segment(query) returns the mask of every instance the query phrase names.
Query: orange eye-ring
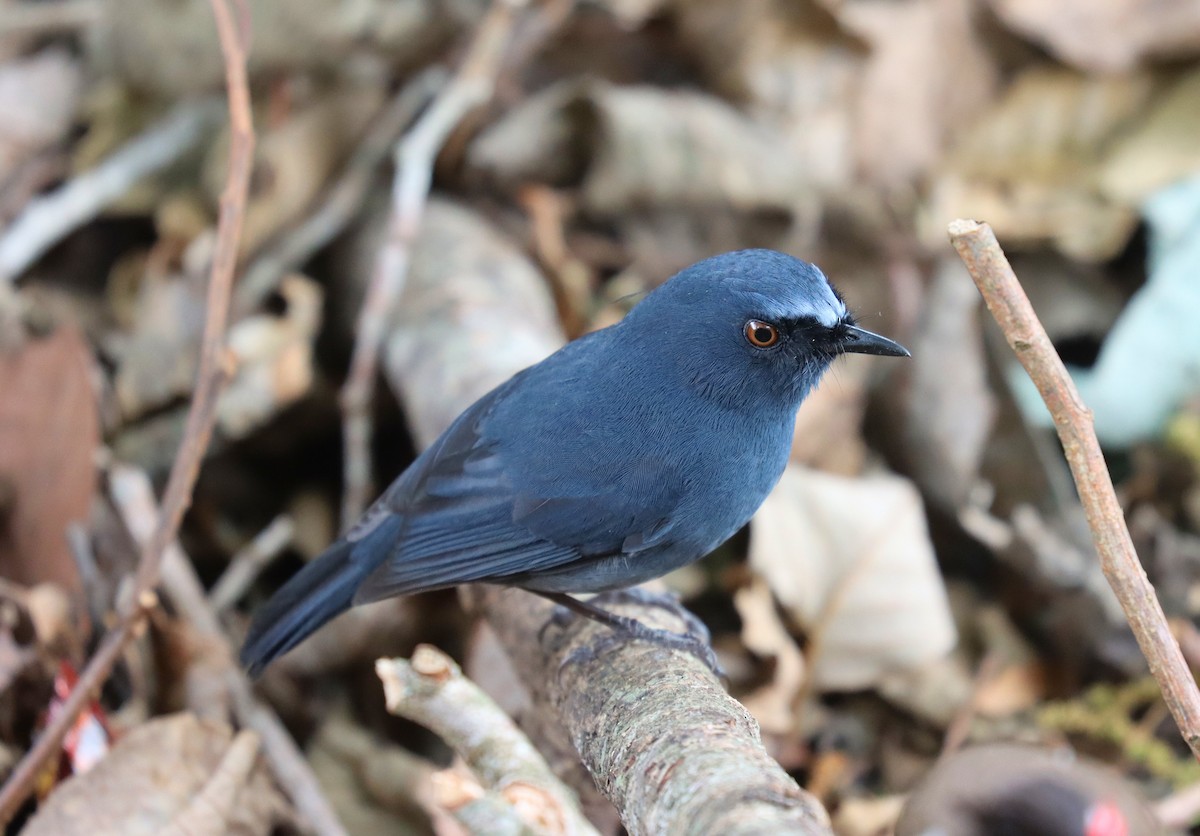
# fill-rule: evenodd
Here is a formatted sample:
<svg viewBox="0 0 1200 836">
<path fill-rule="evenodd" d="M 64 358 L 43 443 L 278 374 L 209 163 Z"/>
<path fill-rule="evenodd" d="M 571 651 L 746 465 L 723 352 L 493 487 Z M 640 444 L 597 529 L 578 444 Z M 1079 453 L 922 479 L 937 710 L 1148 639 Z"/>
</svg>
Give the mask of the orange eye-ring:
<svg viewBox="0 0 1200 836">
<path fill-rule="evenodd" d="M 775 325 L 762 321 L 753 319 L 746 322 L 744 329 L 745 336 L 751 345 L 758 348 L 769 348 L 775 345 L 779 340 L 779 331 Z"/>
</svg>

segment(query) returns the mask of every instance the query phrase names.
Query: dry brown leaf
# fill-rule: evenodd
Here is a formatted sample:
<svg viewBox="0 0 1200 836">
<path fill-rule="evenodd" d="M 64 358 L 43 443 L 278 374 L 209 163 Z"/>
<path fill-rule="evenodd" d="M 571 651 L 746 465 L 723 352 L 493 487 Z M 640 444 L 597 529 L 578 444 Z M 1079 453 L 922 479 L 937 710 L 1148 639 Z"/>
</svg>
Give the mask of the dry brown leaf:
<svg viewBox="0 0 1200 836">
<path fill-rule="evenodd" d="M 176 714 L 152 720 L 128 732 L 94 768 L 65 782 L 50 796 L 23 832 L 32 836 L 63 836 L 119 833 L 128 836 L 143 834 L 267 834 L 282 803 L 258 757 L 258 736 L 247 730 L 237 735 L 224 723 L 200 720 L 189 714 Z"/>
<path fill-rule="evenodd" d="M 1196 141 L 1200 133 L 1200 70 L 1193 70 L 1166 91 L 1143 118 L 1129 131 L 1116 140 L 1101 166 L 1098 174 L 1099 188 L 1109 199 L 1127 204 L 1139 204 L 1153 192 L 1200 170 L 1200 144 Z"/>
<path fill-rule="evenodd" d="M 896 795 L 877 797 L 848 798 L 841 801 L 833 818 L 834 832 L 842 836 L 880 836 L 891 833 L 905 802 L 905 796 Z"/>
<path fill-rule="evenodd" d="M 948 137 L 986 106 L 996 86 L 997 71 L 973 25 L 974 0 L 914 0 L 900 4 L 874 0 L 851 0 L 835 5 L 839 22 L 871 44 L 871 54 L 864 68 L 859 94 L 854 135 L 860 169 L 875 181 L 890 185 L 910 183 L 925 174 L 940 158 Z"/>
<path fill-rule="evenodd" d="M 1057 0 L 989 0 L 990 7 L 1002 21 L 1014 30 L 1044 45 L 1062 61 L 1093 73 L 1109 73 L 1126 70 L 1148 58 L 1179 57 L 1200 53 L 1200 6 L 1192 0 Z"/>
<path fill-rule="evenodd" d="M 205 309 L 203 285 L 187 274 L 166 275 L 154 270 L 145 270 L 138 289 L 132 334 L 118 350 L 120 360 L 114 381 L 114 389 L 121 413 L 126 418 L 134 418 L 163 406 L 190 393 L 194 382 L 196 356 Z"/>
<path fill-rule="evenodd" d="M 1034 69 L 1019 75 L 1004 95 L 958 143 L 938 178 L 920 219 L 923 239 L 936 248 L 944 246 L 947 217 L 986 217 L 1008 248 L 1026 249 L 1050 243 L 1070 258 L 1093 262 L 1109 259 L 1124 247 L 1138 222 L 1135 206 L 1110 200 L 1097 187 L 1097 174 L 1109 148 L 1116 138 L 1142 115 L 1163 82 L 1147 74 L 1092 79 L 1066 70 Z"/>
<path fill-rule="evenodd" d="M 63 48 L 49 48 L 31 56 L 0 65 L 0 112 L 5 116 L 0 122 L 0 182 L 4 181 L 16 166 L 31 155 L 59 140 L 67 131 L 75 114 L 83 81 L 79 61 Z"/>
<path fill-rule="evenodd" d="M 811 636 L 809 662 L 815 686 L 828 690 L 857 689 L 871 686 L 890 673 L 914 669 L 945 655 L 956 643 L 955 629 L 927 530 L 920 496 L 907 480 L 886 474 L 847 478 L 791 466 L 751 523 L 750 564 L 768 582 L 774 594 Z"/>
<path fill-rule="evenodd" d="M 383 103 L 383 91 L 378 85 L 346 85 L 309 103 L 278 127 L 261 136 L 256 146 L 253 177 L 239 244 L 241 257 L 253 251 L 282 229 L 303 216 L 330 176 L 356 146 L 368 124 Z M 227 168 L 228 140 L 227 135 L 215 144 L 206 164 L 203 177 L 208 195 L 214 204 L 220 199 Z"/>
<path fill-rule="evenodd" d="M 440 56 L 450 38 L 482 14 L 482 4 L 474 2 L 452 3 L 424 0 L 397 3 L 392 0 L 358 0 L 348 3 L 335 0 L 248 0 L 245 5 L 247 27 L 254 33 L 252 49 L 248 50 L 248 68 L 252 76 L 278 79 L 294 73 L 342 71 L 368 55 L 400 67 L 415 67 Z M 101 4 L 101 19 L 86 39 L 97 75 L 113 76 L 142 92 L 147 90 L 171 99 L 220 87 L 223 80 L 222 58 L 209 5 L 201 0 L 179 0 L 166 6 L 156 0 L 115 0 Z"/>
<path fill-rule="evenodd" d="M 742 622 L 741 638 L 746 647 L 758 656 L 776 659 L 772 682 L 749 694 L 742 696 L 739 700 L 755 718 L 767 734 L 789 735 L 795 732 L 794 707 L 796 698 L 803 687 L 805 678 L 805 660 L 798 646 L 777 613 L 771 589 L 761 577 L 755 577 L 749 585 L 734 592 L 734 605 Z"/>
<path fill-rule="evenodd" d="M 827 190 L 843 188 L 853 182 L 855 163 L 855 106 L 865 50 L 860 41 L 844 31 L 830 12 L 814 0 L 743 0 L 737 3 L 677 2 L 676 17 L 681 37 L 695 56 L 711 87 L 733 100 L 742 101 L 757 120 L 776 129 L 784 139 L 782 145 L 803 171 L 804 184 Z"/>
<path fill-rule="evenodd" d="M 519 250 L 477 214 L 461 205 L 436 199 L 428 205 L 403 298 L 398 307 L 396 323 L 386 349 L 386 372 L 400 395 L 420 446 L 427 446 L 476 398 L 527 366 L 547 356 L 563 344 L 564 338 L 544 279 Z M 465 340 L 444 340 L 439 335 L 447 322 L 456 323 Z M 427 395 L 434 390 L 440 394 L 435 399 Z"/>
<path fill-rule="evenodd" d="M 45 581 L 69 591 L 79 613 L 85 613 L 82 584 L 65 534 L 69 523 L 87 521 L 96 487 L 95 455 L 99 444 L 99 423 L 90 351 L 78 329 L 63 324 L 47 337 L 30 339 L 14 352 L 0 352 L 0 477 L 0 494 L 9 496 L 7 507 L 0 509 L 0 575 L 30 587 Z"/>
<path fill-rule="evenodd" d="M 801 170 L 778 136 L 716 97 L 704 94 L 648 87 L 616 87 L 606 84 L 569 82 L 542 93 L 509 114 L 472 144 L 470 160 L 477 168 L 504 183 L 514 185 L 532 179 L 558 186 L 580 181 L 582 208 L 599 215 L 617 215 L 634 209 L 652 207 L 702 208 L 725 205 L 741 211 L 792 209 L 804 184 Z"/>
<path fill-rule="evenodd" d="M 1007 717 L 1032 708 L 1047 697 L 1046 669 L 1040 662 L 1031 661 L 1006 666 L 982 683 L 976 692 L 973 701 L 974 708 L 982 717 L 999 718 Z"/>
<path fill-rule="evenodd" d="M 281 282 L 279 293 L 287 308 L 280 316 L 267 313 L 251 316 L 235 324 L 229 331 L 228 345 L 237 362 L 236 373 L 222 394 L 218 407 L 217 420 L 221 431 L 229 438 L 241 437 L 266 422 L 280 410 L 306 393 L 313 382 L 313 344 L 321 322 L 323 292 L 318 284 L 300 275 L 289 275 Z"/>
</svg>

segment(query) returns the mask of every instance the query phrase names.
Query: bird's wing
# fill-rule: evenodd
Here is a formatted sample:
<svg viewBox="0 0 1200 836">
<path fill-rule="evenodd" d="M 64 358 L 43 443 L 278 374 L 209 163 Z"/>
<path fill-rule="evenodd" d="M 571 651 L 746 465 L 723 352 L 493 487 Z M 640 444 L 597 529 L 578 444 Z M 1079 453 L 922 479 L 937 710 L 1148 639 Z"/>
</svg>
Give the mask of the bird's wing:
<svg viewBox="0 0 1200 836">
<path fill-rule="evenodd" d="M 682 481 L 662 463 L 643 458 L 633 481 L 643 489 L 628 493 L 629 479 L 597 489 L 572 490 L 570 495 L 555 489 L 535 490 L 513 488 L 498 444 L 486 437 L 486 418 L 513 381 L 482 399 L 466 413 L 396 481 L 347 537 L 351 542 L 363 538 L 385 521 L 401 517 L 389 556 L 362 582 L 354 597 L 357 604 L 413 592 L 557 569 L 595 556 L 637 552 L 667 538 L 670 527 L 662 518 L 662 509 L 673 507 L 675 497 L 682 493 Z"/>
</svg>

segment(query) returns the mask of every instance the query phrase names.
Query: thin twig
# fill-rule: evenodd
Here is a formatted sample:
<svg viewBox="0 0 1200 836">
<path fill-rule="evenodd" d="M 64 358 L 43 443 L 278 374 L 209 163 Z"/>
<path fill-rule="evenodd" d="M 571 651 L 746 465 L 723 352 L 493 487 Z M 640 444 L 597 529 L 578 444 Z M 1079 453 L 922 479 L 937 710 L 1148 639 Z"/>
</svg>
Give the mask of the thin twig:
<svg viewBox="0 0 1200 836">
<path fill-rule="evenodd" d="M 280 515 L 233 556 L 228 566 L 214 585 L 208 597 L 211 607 L 219 615 L 236 603 L 259 575 L 293 540 L 295 525 L 288 515 Z"/>
<path fill-rule="evenodd" d="M 260 736 L 263 751 L 279 784 L 314 831 L 325 836 L 342 836 L 345 832 L 303 755 L 274 712 L 256 699 L 250 683 L 237 664 L 216 612 L 210 605 L 191 562 L 176 541 L 171 541 L 164 554 L 161 575 L 164 589 L 180 614 L 198 632 L 221 648 L 221 681 L 232 702 L 233 710 L 241 727 L 252 729 Z M 145 471 L 127 466 L 114 466 L 109 473 L 111 492 L 126 527 L 137 543 L 147 543 L 153 532 L 154 520 L 162 517 L 156 508 L 150 480 Z"/>
<path fill-rule="evenodd" d="M 164 118 L 124 145 L 94 168 L 72 179 L 57 190 L 31 201 L 0 237 L 0 282 L 12 282 L 53 246 L 122 196 L 141 179 L 169 165 L 199 143 L 216 123 L 223 109 L 216 98 L 180 103 Z"/>
<path fill-rule="evenodd" d="M 1052 415 L 1089 524 L 1104 574 L 1116 596 L 1183 737 L 1195 755 L 1200 760 L 1200 691 L 1172 634 L 1160 604 L 1138 558 L 1095 433 L 1092 411 L 1085 405 L 988 225 L 968 220 L 957 220 L 949 225 L 950 240 L 962 258 L 1011 347 L 1037 387 Z"/>
<path fill-rule="evenodd" d="M 393 149 L 399 135 L 410 124 L 417 113 L 445 83 L 447 74 L 442 68 L 435 68 L 423 72 L 406 84 L 390 103 L 386 104 L 334 184 L 325 194 L 312 214 L 255 259 L 239 281 L 234 293 L 233 316 L 238 319 L 248 314 L 276 287 L 283 275 L 299 267 L 344 230 L 362 208 L 365 195 L 376 181 L 377 171 Z"/>
<path fill-rule="evenodd" d="M 939 758 L 945 758 L 957 751 L 967 742 L 972 729 L 972 725 L 978 713 L 980 698 L 985 688 L 1001 670 L 1001 656 L 994 650 L 988 652 L 981 661 L 976 672 L 968 699 L 959 706 L 946 730 Z"/>
<path fill-rule="evenodd" d="M 164 551 L 175 538 L 213 428 L 217 396 L 228 373 L 224 341 L 231 287 L 249 182 L 254 138 L 245 63 L 245 43 L 249 33 L 239 33 L 232 10 L 224 0 L 211 0 L 225 63 L 231 137 L 228 175 L 221 200 L 217 238 L 211 268 L 197 382 L 187 418 L 184 437 L 170 473 L 156 527 L 140 552 L 132 603 L 92 657 L 61 709 L 12 773 L 0 792 L 0 823 L 7 823 L 28 795 L 43 764 L 58 752 L 63 738 L 81 709 L 99 690 L 125 646 L 144 622 L 145 614 L 157 603 L 152 589 L 157 582 Z"/>
<path fill-rule="evenodd" d="M 575 795 L 556 777 L 542 755 L 497 704 L 474 683 L 469 680 L 449 657 L 430 645 L 418 645 L 411 659 L 379 659 L 375 669 L 383 684 L 388 711 L 418 723 L 437 733 L 466 763 L 485 788 L 497 791 L 511 803 L 518 804 L 520 817 L 535 824 L 538 820 L 555 822 L 552 832 L 596 836 L 596 829 L 581 815 Z"/>
<path fill-rule="evenodd" d="M 341 521 L 344 530 L 360 516 L 373 492 L 370 459 L 373 395 L 378 361 L 389 316 L 404 287 L 412 246 L 419 232 L 424 208 L 431 186 L 436 156 L 454 128 L 473 110 L 490 99 L 517 13 L 528 0 L 495 0 L 478 28 L 456 77 L 439 94 L 411 131 L 402 138 L 395 149 L 396 169 L 392 193 L 392 208 L 385 238 L 359 314 L 356 339 L 348 376 L 342 390 L 344 481 Z"/>
</svg>

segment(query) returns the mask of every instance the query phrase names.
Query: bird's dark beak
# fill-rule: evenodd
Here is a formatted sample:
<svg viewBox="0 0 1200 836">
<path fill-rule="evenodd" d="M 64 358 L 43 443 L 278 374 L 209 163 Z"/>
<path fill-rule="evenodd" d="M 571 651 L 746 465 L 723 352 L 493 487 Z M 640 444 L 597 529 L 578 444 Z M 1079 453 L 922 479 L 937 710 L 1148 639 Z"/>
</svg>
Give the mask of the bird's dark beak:
<svg viewBox="0 0 1200 836">
<path fill-rule="evenodd" d="M 841 353 L 856 353 L 873 355 L 907 357 L 911 356 L 910 352 L 899 344 L 885 337 L 855 326 L 847 326 L 844 330 L 844 334 L 841 344 Z"/>
</svg>

